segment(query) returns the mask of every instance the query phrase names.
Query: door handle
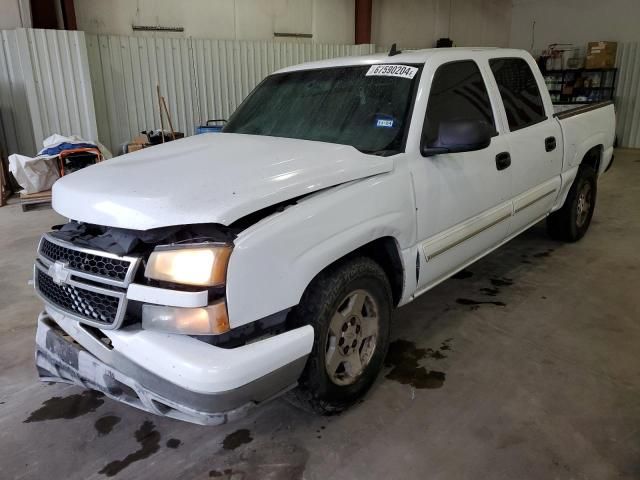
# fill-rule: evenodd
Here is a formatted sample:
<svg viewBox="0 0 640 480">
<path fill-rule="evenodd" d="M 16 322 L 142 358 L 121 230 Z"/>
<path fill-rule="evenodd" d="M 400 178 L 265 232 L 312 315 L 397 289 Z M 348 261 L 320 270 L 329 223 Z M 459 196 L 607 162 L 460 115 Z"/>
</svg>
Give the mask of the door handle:
<svg viewBox="0 0 640 480">
<path fill-rule="evenodd" d="M 545 148 L 546 152 L 550 152 L 556 149 L 556 138 L 552 136 L 551 137 L 547 137 L 545 140 Z"/>
<path fill-rule="evenodd" d="M 495 158 L 497 170 L 503 170 L 507 168 L 511 165 L 511 160 L 510 153 L 508 152 L 504 152 L 497 154 Z"/>
</svg>

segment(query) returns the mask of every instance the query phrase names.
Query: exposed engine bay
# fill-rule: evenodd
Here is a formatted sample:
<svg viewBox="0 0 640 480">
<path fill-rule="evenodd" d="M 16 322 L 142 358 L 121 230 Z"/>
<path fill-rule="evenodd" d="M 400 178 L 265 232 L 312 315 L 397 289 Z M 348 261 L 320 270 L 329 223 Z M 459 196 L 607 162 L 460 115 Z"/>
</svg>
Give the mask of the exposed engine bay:
<svg viewBox="0 0 640 480">
<path fill-rule="evenodd" d="M 66 224 L 54 226 L 51 235 L 61 240 L 69 242 L 81 247 L 97 249 L 118 255 L 147 254 L 158 244 L 217 242 L 226 243 L 232 243 L 236 235 L 228 228 L 220 225 L 208 224 L 185 225 L 165 227 L 144 231 L 100 226 L 72 221 Z"/>
</svg>

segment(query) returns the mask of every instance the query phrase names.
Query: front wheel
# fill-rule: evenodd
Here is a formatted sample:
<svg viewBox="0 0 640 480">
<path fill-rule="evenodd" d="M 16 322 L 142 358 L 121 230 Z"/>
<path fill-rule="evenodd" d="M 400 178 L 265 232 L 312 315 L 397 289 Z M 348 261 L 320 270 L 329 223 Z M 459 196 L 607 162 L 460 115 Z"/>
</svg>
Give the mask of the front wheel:
<svg viewBox="0 0 640 480">
<path fill-rule="evenodd" d="M 595 207 L 597 188 L 597 176 L 595 170 L 589 166 L 581 166 L 562 208 L 548 216 L 547 221 L 547 229 L 550 236 L 557 240 L 572 242 L 577 241 L 583 237 L 589 228 Z"/>
<path fill-rule="evenodd" d="M 353 259 L 331 268 L 319 275 L 308 288 L 294 314 L 296 322 L 313 325 L 315 333 L 313 347 L 299 383 L 299 388 L 293 394 L 295 402 L 323 414 L 337 413 L 349 407 L 364 395 L 372 385 L 383 365 L 389 342 L 389 327 L 392 303 L 391 290 L 388 280 L 382 268 L 372 260 L 364 257 Z"/>
</svg>

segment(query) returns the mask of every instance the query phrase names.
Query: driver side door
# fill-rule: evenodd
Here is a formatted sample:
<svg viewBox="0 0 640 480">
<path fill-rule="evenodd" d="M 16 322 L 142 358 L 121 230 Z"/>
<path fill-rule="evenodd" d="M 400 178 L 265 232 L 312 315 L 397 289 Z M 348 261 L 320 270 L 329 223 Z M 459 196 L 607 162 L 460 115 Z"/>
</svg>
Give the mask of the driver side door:
<svg viewBox="0 0 640 480">
<path fill-rule="evenodd" d="M 511 171 L 508 159 L 508 145 L 504 137 L 496 131 L 488 147 L 479 150 L 437 154 L 432 156 L 413 158 L 411 172 L 416 194 L 419 270 L 417 290 L 426 290 L 499 244 L 507 237 L 512 210 L 511 195 Z M 495 128 L 498 108 L 490 99 L 483 74 L 477 63 L 471 59 L 442 64 L 435 71 L 431 85 L 421 141 L 428 146 L 437 136 L 442 123 L 465 120 L 486 122 Z"/>
</svg>

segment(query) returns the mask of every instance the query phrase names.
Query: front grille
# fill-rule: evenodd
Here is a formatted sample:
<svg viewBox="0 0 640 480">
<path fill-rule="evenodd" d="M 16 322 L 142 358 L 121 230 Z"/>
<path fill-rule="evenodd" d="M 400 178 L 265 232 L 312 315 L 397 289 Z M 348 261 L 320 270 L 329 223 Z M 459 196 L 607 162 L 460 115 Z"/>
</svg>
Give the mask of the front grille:
<svg viewBox="0 0 640 480">
<path fill-rule="evenodd" d="M 141 258 L 130 256 L 119 256 L 108 252 L 80 247 L 54 237 L 46 233 L 40 241 L 34 275 L 36 291 L 51 308 L 56 309 L 82 323 L 105 329 L 116 329 L 122 325 L 127 308 L 126 290 L 135 276 Z"/>
<path fill-rule="evenodd" d="M 114 296 L 85 289 L 76 284 L 56 284 L 49 275 L 37 267 L 35 279 L 37 290 L 43 298 L 54 306 L 67 312 L 104 326 L 113 325 L 120 318 L 119 311 L 122 297 Z"/>
<path fill-rule="evenodd" d="M 70 269 L 102 277 L 120 282 L 125 282 L 128 273 L 132 265 L 131 261 L 98 254 L 86 251 L 73 249 L 54 242 L 43 236 L 39 250 L 41 255 L 52 262 L 60 261 L 67 264 Z"/>
</svg>

